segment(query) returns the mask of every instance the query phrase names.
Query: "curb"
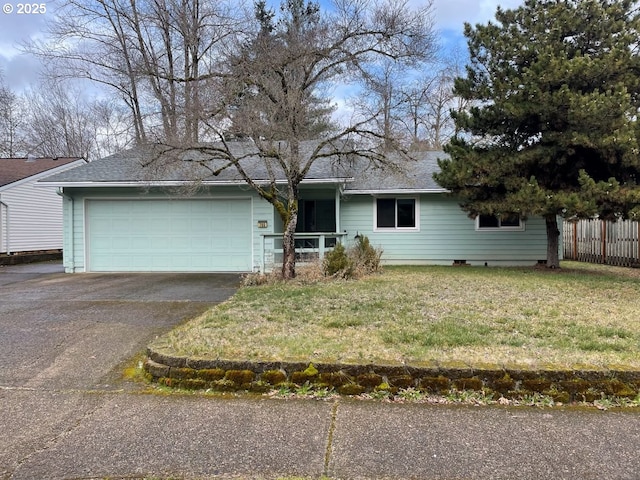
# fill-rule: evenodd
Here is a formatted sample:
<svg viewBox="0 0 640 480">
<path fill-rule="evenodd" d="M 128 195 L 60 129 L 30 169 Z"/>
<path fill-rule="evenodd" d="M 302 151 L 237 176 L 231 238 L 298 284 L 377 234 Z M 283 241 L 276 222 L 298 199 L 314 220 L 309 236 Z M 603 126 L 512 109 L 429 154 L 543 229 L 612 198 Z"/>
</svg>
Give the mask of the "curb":
<svg viewBox="0 0 640 480">
<path fill-rule="evenodd" d="M 534 369 L 516 365 L 487 364 L 474 366 L 459 362 L 441 363 L 425 366 L 402 366 L 331 364 L 322 363 L 205 360 L 167 355 L 148 348 L 144 368 L 154 381 L 165 386 L 188 389 L 208 389 L 222 391 L 239 391 L 264 392 L 286 385 L 301 386 L 307 384 L 314 388 L 333 388 L 338 393 L 345 395 L 356 395 L 378 391 L 387 391 L 394 394 L 402 389 L 413 388 L 427 393 L 440 394 L 467 390 L 498 394 L 503 397 L 515 399 L 534 394 L 548 395 L 558 402 L 584 401 L 591 402 L 606 396 L 633 398 L 640 396 L 640 371 L 620 365 L 603 368 L 592 365 L 582 365 L 570 370 L 550 365 Z"/>
</svg>

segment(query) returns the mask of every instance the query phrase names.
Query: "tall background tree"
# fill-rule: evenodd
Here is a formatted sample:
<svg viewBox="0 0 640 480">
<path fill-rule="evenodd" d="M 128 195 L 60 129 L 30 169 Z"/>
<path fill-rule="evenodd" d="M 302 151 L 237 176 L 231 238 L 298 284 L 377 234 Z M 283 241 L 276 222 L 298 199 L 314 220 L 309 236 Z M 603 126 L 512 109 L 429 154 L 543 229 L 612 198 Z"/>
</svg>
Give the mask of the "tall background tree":
<svg viewBox="0 0 640 480">
<path fill-rule="evenodd" d="M 108 100 L 87 97 L 82 89 L 69 83 L 63 85 L 50 80 L 43 80 L 19 92 L 13 91 L 3 83 L 0 76 L 0 156 L 12 158 L 33 155 L 37 157 L 81 157 L 91 160 L 105 156 L 126 147 L 132 139 L 128 131 L 127 122 L 118 106 Z"/>
<path fill-rule="evenodd" d="M 206 131 L 205 117 L 212 116 L 210 98 L 206 91 L 219 71 L 218 64 L 226 38 L 234 37 L 241 24 L 240 17 L 241 7 L 237 2 L 192 0 L 65 0 L 56 13 L 56 18 L 43 40 L 28 45 L 27 50 L 45 60 L 48 67 L 47 75 L 52 78 L 86 79 L 114 94 L 126 105 L 134 142 L 141 144 L 155 141 L 186 142 L 197 142 Z"/>
<path fill-rule="evenodd" d="M 6 85 L 1 70 L 0 72 L 0 156 L 9 158 L 24 155 L 25 150 L 24 137 L 22 128 L 25 121 L 25 112 L 24 103 L 21 97 L 13 91 Z"/>
<path fill-rule="evenodd" d="M 559 267 L 559 230 L 557 222 L 558 215 L 583 217 L 598 214 L 605 218 L 618 218 L 640 214 L 640 196 L 637 183 L 640 178 L 640 154 L 637 117 L 640 104 L 640 59 L 638 52 L 640 18 L 632 0 L 526 0 L 522 7 L 512 10 L 497 9 L 495 23 L 465 27 L 470 59 L 465 77 L 455 80 L 455 94 L 466 100 L 478 103 L 468 111 L 456 113 L 454 117 L 459 133 L 445 148 L 451 159 L 440 161 L 441 173 L 435 176 L 437 181 L 462 199 L 462 207 L 474 218 L 477 214 L 543 216 L 547 226 L 547 267 Z"/>
</svg>

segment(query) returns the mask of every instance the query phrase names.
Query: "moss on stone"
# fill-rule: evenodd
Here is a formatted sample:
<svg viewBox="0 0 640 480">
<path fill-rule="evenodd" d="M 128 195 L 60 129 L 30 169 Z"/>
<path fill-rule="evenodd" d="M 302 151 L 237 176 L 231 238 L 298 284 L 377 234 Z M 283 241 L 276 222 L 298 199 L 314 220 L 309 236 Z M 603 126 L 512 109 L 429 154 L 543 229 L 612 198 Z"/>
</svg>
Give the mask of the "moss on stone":
<svg viewBox="0 0 640 480">
<path fill-rule="evenodd" d="M 581 394 L 587 391 L 591 386 L 591 382 L 580 378 L 575 379 L 562 381 L 559 384 L 561 389 L 567 392 L 572 395 Z"/>
<path fill-rule="evenodd" d="M 447 392 L 450 388 L 451 382 L 447 377 L 441 375 L 437 377 L 424 377 L 420 379 L 419 384 L 420 388 L 429 392 L 434 393 L 443 393 Z"/>
<path fill-rule="evenodd" d="M 318 381 L 320 384 L 335 388 L 352 382 L 353 380 L 350 376 L 341 371 L 335 372 L 327 372 L 319 374 Z"/>
<path fill-rule="evenodd" d="M 254 381 L 255 377 L 255 372 L 248 370 L 229 370 L 224 374 L 224 379 L 233 383 L 238 386 L 242 386 L 247 385 Z"/>
<path fill-rule="evenodd" d="M 225 392 L 232 392 L 240 390 L 241 386 L 235 382 L 229 379 L 223 378 L 224 379 L 217 380 L 211 383 L 211 388 L 212 388 L 218 391 Z"/>
<path fill-rule="evenodd" d="M 373 388 L 379 385 L 383 382 L 383 376 L 373 373 L 367 373 L 365 374 L 358 375 L 357 380 L 356 378 L 357 383 L 367 388 Z"/>
<path fill-rule="evenodd" d="M 476 376 L 477 377 L 466 378 L 462 378 L 454 380 L 453 383 L 456 389 L 461 390 L 469 390 L 480 391 L 484 388 L 484 384 L 482 380 Z"/>
<path fill-rule="evenodd" d="M 393 376 L 388 379 L 390 386 L 396 387 L 400 389 L 404 389 L 409 388 L 415 386 L 415 379 L 410 375 L 399 375 L 397 376 Z"/>
<path fill-rule="evenodd" d="M 269 384 L 273 386 L 277 386 L 285 382 L 287 378 L 286 373 L 281 370 L 269 370 L 262 373 L 260 378 L 264 382 Z"/>
<path fill-rule="evenodd" d="M 225 370 L 218 368 L 214 368 L 212 369 L 203 369 L 195 370 L 195 376 L 200 379 L 207 381 L 213 381 L 222 379 L 225 375 Z"/>
<path fill-rule="evenodd" d="M 248 390 L 255 393 L 265 393 L 271 391 L 273 387 L 272 385 L 266 382 L 262 381 L 255 381 L 250 384 Z"/>
<path fill-rule="evenodd" d="M 339 394 L 346 395 L 359 395 L 365 392 L 366 388 L 361 385 L 354 383 L 350 383 L 340 386 L 337 390 Z"/>
<path fill-rule="evenodd" d="M 319 373 L 318 369 L 312 364 L 314 363 L 310 363 L 308 367 L 304 370 L 304 372 L 308 377 L 312 378 L 316 377 Z"/>
<path fill-rule="evenodd" d="M 551 388 L 553 382 L 547 378 L 539 377 L 540 378 L 523 380 L 521 389 L 539 393 L 548 390 Z"/>
<path fill-rule="evenodd" d="M 515 389 L 516 383 L 514 379 L 506 372 L 502 377 L 494 380 L 490 382 L 489 386 L 495 391 L 501 394 L 506 394 L 510 391 Z"/>
<path fill-rule="evenodd" d="M 546 396 L 551 398 L 554 402 L 563 403 L 569 403 L 573 397 L 568 392 L 554 388 L 543 392 L 539 392 Z"/>
<path fill-rule="evenodd" d="M 196 377 L 196 370 L 191 368 L 179 367 L 171 367 L 169 371 L 169 377 L 176 379 L 183 379 L 192 378 Z"/>
</svg>

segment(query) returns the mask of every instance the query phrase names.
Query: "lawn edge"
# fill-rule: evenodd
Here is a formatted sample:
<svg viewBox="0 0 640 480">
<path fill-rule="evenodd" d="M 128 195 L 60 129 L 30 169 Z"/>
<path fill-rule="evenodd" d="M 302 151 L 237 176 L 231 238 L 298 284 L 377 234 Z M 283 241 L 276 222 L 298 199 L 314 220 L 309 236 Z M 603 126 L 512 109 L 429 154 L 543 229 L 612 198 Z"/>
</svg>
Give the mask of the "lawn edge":
<svg viewBox="0 0 640 480">
<path fill-rule="evenodd" d="M 547 395 L 559 402 L 585 401 L 591 402 L 605 396 L 636 398 L 640 395 L 640 370 L 621 365 L 599 366 L 582 364 L 569 367 L 553 365 L 532 366 L 515 364 L 470 364 L 463 362 L 435 362 L 422 366 L 271 361 L 212 360 L 175 356 L 148 347 L 144 368 L 154 382 L 170 387 L 199 390 L 264 392 L 286 385 L 308 385 L 313 388 L 330 388 L 343 395 L 357 395 L 365 393 L 384 391 L 395 393 L 401 389 L 412 388 L 428 393 L 445 394 L 457 391 L 472 390 L 507 398 L 519 398 L 535 394 Z"/>
</svg>

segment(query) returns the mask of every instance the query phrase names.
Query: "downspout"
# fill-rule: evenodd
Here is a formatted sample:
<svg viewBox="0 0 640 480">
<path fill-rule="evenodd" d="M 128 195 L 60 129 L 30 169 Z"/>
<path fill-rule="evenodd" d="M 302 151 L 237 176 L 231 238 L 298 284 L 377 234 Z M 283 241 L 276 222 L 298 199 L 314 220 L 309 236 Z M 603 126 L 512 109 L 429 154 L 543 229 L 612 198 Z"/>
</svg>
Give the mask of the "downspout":
<svg viewBox="0 0 640 480">
<path fill-rule="evenodd" d="M 75 256 L 74 239 L 74 202 L 72 197 L 64 194 L 63 188 L 59 187 L 55 190 L 57 194 L 62 197 L 63 201 L 68 200 L 70 203 L 70 213 L 68 217 L 69 219 L 69 237 L 68 242 L 69 246 L 70 254 L 67 259 L 68 264 L 64 266 L 66 270 L 67 266 L 70 270 L 69 274 L 70 273 L 74 273 L 75 269 L 75 265 L 74 260 Z M 65 249 L 63 249 L 63 258 L 64 256 Z"/>
<path fill-rule="evenodd" d="M 11 256 L 10 245 L 10 220 L 9 205 L 4 202 L 0 200 L 0 206 L 4 207 L 6 211 L 6 254 Z M 0 235 L 2 232 L 2 216 L 0 211 Z"/>
</svg>

